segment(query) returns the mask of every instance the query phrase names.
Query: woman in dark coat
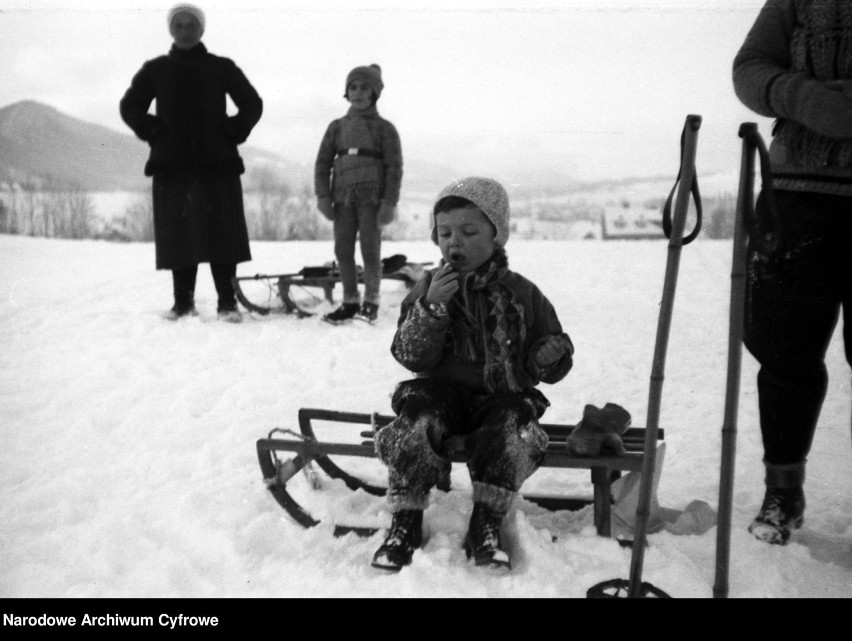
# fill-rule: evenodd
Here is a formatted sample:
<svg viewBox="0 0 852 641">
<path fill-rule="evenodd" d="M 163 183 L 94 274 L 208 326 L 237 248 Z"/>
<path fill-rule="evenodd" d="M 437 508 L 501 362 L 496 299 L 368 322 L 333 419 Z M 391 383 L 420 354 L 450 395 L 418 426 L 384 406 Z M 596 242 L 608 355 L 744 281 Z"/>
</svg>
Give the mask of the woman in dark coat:
<svg viewBox="0 0 852 641">
<path fill-rule="evenodd" d="M 205 25 L 204 13 L 192 4 L 178 4 L 168 12 L 168 26 L 174 42 L 168 54 L 147 61 L 132 79 L 131 85 L 120 102 L 120 112 L 123 119 L 139 138 L 149 143 L 151 149 L 144 173 L 152 178 L 156 257 L 156 268 L 173 270 L 174 305 L 167 315 L 170 320 L 195 314 L 194 293 L 198 263 L 209 262 L 218 295 L 218 315 L 224 320 L 239 322 L 242 318 L 237 308 L 232 282 L 238 263 L 251 260 L 240 176 L 245 169 L 236 147 L 245 141 L 261 117 L 263 106 L 261 98 L 240 69 L 230 59 L 210 54 L 201 41 Z M 229 117 L 226 112 L 228 95 L 237 107 L 237 114 Z M 147 111 L 156 99 L 156 115 Z"/>
</svg>

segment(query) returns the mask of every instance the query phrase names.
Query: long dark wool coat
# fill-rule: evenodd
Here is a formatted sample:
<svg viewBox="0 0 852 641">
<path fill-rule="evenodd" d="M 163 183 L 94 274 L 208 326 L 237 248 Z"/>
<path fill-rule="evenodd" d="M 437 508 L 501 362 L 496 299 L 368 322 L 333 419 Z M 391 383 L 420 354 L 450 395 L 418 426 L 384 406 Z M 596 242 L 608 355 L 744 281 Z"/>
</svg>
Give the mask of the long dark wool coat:
<svg viewBox="0 0 852 641">
<path fill-rule="evenodd" d="M 181 50 L 173 46 L 169 54 L 147 61 L 136 74 L 120 103 L 120 115 L 138 137 L 150 144 L 150 155 L 145 167 L 145 175 L 152 176 L 157 269 L 176 269 L 201 262 L 238 263 L 251 259 L 243 202 L 240 175 L 246 170 L 236 147 L 245 141 L 261 117 L 263 106 L 261 98 L 240 69 L 229 59 L 208 53 L 204 45 L 200 43 L 190 50 Z M 227 115 L 228 95 L 239 111 L 233 116 Z M 154 99 L 156 103 L 156 114 L 147 113 Z"/>
</svg>

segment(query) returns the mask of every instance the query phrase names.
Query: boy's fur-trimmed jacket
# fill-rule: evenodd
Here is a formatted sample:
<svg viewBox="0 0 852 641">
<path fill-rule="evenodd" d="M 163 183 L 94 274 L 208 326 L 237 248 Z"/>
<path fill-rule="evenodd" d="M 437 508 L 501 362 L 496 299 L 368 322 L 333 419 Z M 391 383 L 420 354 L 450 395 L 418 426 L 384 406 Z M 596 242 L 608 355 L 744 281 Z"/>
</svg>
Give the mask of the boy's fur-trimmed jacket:
<svg viewBox="0 0 852 641">
<path fill-rule="evenodd" d="M 425 274 L 403 300 L 396 333 L 391 346 L 392 354 L 400 364 L 421 377 L 445 378 L 461 383 L 478 392 L 487 392 L 484 382 L 486 339 L 484 328 L 480 325 L 474 335 L 477 356 L 472 360 L 459 352 L 453 341 L 453 324 L 459 322 L 457 306 L 462 305 L 469 311 L 482 310 L 486 304 L 487 291 L 470 289 L 464 283 L 448 306 L 449 314 L 443 318 L 435 318 L 425 306 L 424 299 L 437 268 L 433 268 Z M 519 347 L 520 359 L 513 369 L 515 378 L 526 392 L 541 382 L 553 384 L 564 378 L 573 366 L 573 344 L 563 329 L 552 305 L 535 284 L 519 274 L 508 270 L 499 280 L 499 284 L 511 291 L 515 299 L 522 307 L 526 329 L 524 344 Z M 539 347 L 552 335 L 560 336 L 565 343 L 566 348 L 564 356 L 550 367 L 542 368 L 535 363 L 534 357 Z"/>
</svg>

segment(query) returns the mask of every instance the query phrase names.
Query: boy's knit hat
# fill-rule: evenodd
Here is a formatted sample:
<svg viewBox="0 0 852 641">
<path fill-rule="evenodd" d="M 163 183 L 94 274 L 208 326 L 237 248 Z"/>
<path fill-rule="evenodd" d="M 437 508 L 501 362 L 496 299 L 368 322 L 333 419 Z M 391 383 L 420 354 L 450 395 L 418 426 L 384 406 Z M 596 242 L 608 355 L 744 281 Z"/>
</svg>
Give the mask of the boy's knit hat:
<svg viewBox="0 0 852 641">
<path fill-rule="evenodd" d="M 360 81 L 367 82 L 371 87 L 375 94 L 377 101 L 380 96 L 383 88 L 383 84 L 381 74 L 381 67 L 376 63 L 365 66 L 356 67 L 350 71 L 347 77 L 344 93 L 344 97 L 347 97 L 348 92 L 348 88 L 353 81 Z"/>
<path fill-rule="evenodd" d="M 438 244 L 435 214 L 438 204 L 442 199 L 452 196 L 459 197 L 469 200 L 481 210 L 495 228 L 495 243 L 501 247 L 505 246 L 509 236 L 509 228 L 510 212 L 508 194 L 500 183 L 492 179 L 480 177 L 469 177 L 459 181 L 455 181 L 442 190 L 436 199 L 433 211 L 432 242 Z"/>
<path fill-rule="evenodd" d="M 169 11 L 167 15 L 167 24 L 170 30 L 171 28 L 172 22 L 176 15 L 180 13 L 187 13 L 195 17 L 199 22 L 202 35 L 205 29 L 205 16 L 202 10 L 198 7 L 194 5 L 186 3 L 180 3 L 173 6 Z"/>
</svg>

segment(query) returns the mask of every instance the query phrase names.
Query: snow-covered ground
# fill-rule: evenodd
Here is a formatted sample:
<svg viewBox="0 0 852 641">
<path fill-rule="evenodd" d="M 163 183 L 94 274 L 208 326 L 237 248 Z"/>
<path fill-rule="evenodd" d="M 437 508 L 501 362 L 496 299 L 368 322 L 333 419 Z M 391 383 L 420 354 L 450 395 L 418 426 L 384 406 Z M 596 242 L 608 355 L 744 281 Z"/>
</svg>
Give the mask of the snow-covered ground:
<svg viewBox="0 0 852 641">
<path fill-rule="evenodd" d="M 257 317 L 238 325 L 215 321 L 215 294 L 206 264 L 199 269 L 197 318 L 167 323 L 159 315 L 172 304 L 170 273 L 155 271 L 152 245 L 0 237 L 0 597 L 582 597 L 597 582 L 630 576 L 631 549 L 595 534 L 591 510 L 549 512 L 520 499 L 507 517 L 505 531 L 514 566 L 512 573 L 496 575 L 467 563 L 461 545 L 471 505 L 464 468 L 456 467 L 451 494 L 436 492 L 425 516 L 428 539 L 411 566 L 395 576 L 379 573 L 368 564 L 382 537 L 332 536 L 334 522 L 361 519 L 384 525 L 390 519 L 381 498 L 346 490 L 338 480 L 311 491 L 301 474 L 290 482 L 294 492 L 324 520 L 309 530 L 294 523 L 266 491 L 256 459 L 255 442 L 274 428 L 295 429 L 297 412 L 302 406 L 387 414 L 393 385 L 408 375 L 388 352 L 405 286 L 385 279 L 379 324 L 332 327 L 315 318 Z M 558 385 L 541 387 L 552 403 L 545 421 L 576 423 L 585 404 L 618 403 L 632 412 L 634 425 L 645 425 L 650 373 L 667 250 L 665 241 L 509 241 L 510 266 L 535 281 L 552 301 L 576 346 L 575 369 Z M 806 525 L 785 548 L 759 543 L 745 531 L 763 499 L 761 452 L 757 422 L 754 360 L 744 352 L 731 535 L 730 597 L 852 597 L 852 451 L 850 447 L 850 377 L 838 331 L 829 351 L 830 388 L 808 465 Z M 696 499 L 717 508 L 727 351 L 731 242 L 701 240 L 683 249 L 666 368 L 660 423 L 667 435 L 658 499 L 661 506 L 679 511 Z M 642 578 L 675 597 L 711 598 L 715 571 L 716 527 L 695 536 L 662 531 L 649 534 Z M 331 243 L 254 243 L 255 261 L 239 266 L 239 274 L 294 272 L 332 259 Z M 590 495 L 588 472 L 541 470 L 527 482 L 578 495 Z M 437 261 L 438 250 L 428 242 L 386 243 L 383 254 L 403 253 L 416 262 Z"/>
</svg>

